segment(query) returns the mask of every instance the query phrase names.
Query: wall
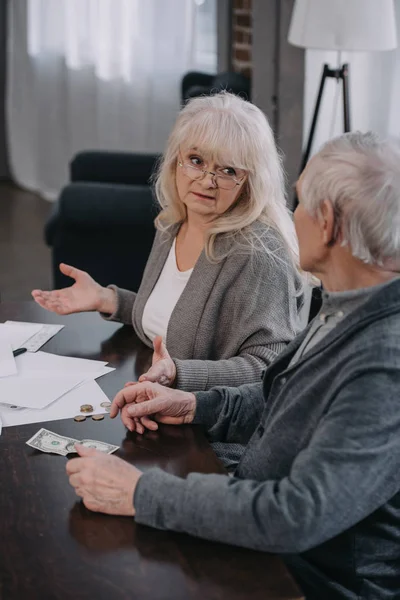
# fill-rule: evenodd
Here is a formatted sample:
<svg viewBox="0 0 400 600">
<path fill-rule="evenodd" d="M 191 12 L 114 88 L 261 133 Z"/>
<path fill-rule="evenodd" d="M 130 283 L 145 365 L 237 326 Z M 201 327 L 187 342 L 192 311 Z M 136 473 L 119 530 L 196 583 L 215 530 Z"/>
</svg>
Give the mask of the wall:
<svg viewBox="0 0 400 600">
<path fill-rule="evenodd" d="M 285 157 L 284 165 L 287 173 L 289 205 L 292 205 L 293 195 L 291 185 L 297 178 L 301 161 L 303 129 L 304 62 L 304 50 L 289 45 L 287 38 L 294 0 L 252 0 L 252 18 L 253 22 L 252 35 L 252 98 L 256 105 L 260 107 L 267 116 L 274 131 L 277 142 Z"/>
<path fill-rule="evenodd" d="M 5 94 L 6 72 L 6 40 L 7 10 L 7 0 L 0 0 L 0 179 L 8 179 L 9 173 L 7 158 L 6 141 L 5 108 Z"/>
<path fill-rule="evenodd" d="M 306 67 L 304 137 L 305 141 L 308 135 L 321 76 L 322 67 L 325 62 L 334 67 L 343 62 L 349 63 L 350 122 L 351 130 L 372 130 L 383 136 L 400 136 L 400 46 L 396 50 L 384 52 L 342 52 L 340 58 L 337 52 L 314 50 L 306 50 Z M 324 93 L 313 144 L 312 155 L 327 140 L 343 132 L 343 111 L 342 88 L 334 79 L 328 79 L 325 84 Z M 398 38 L 400 41 L 400 0 L 396 0 L 395 5 Z"/>
<path fill-rule="evenodd" d="M 233 71 L 241 73 L 250 78 L 252 74 L 252 0 L 233 0 L 232 13 L 232 56 L 231 56 Z"/>
</svg>

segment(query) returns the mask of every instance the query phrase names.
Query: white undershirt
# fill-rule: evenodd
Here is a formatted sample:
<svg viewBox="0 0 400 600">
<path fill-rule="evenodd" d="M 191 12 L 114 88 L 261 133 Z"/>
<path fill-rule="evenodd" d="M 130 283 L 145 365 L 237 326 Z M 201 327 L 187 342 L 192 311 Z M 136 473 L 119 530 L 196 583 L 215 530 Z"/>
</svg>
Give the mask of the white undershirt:
<svg viewBox="0 0 400 600">
<path fill-rule="evenodd" d="M 167 330 L 171 315 L 191 275 L 193 268 L 186 271 L 179 271 L 176 261 L 176 238 L 175 238 L 168 256 L 158 280 L 151 293 L 144 308 L 142 320 L 142 325 L 144 332 L 152 342 L 156 336 L 161 335 L 164 341 L 166 340 Z"/>
</svg>

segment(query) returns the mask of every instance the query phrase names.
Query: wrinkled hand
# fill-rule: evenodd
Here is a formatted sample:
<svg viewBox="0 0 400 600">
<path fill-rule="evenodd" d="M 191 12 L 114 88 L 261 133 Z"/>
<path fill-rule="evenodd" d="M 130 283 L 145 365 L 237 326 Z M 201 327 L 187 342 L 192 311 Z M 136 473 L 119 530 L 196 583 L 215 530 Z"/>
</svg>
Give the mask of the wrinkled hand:
<svg viewBox="0 0 400 600">
<path fill-rule="evenodd" d="M 144 374 L 139 377 L 139 382 L 150 381 L 171 387 L 176 379 L 176 367 L 174 362 L 171 358 L 163 341 L 161 336 L 157 336 L 154 340 L 153 344 L 154 348 L 154 351 L 152 359 L 152 367 Z"/>
<path fill-rule="evenodd" d="M 156 383 L 144 382 L 124 387 L 115 397 L 110 408 L 110 417 L 114 418 L 121 410 L 121 418 L 125 426 L 130 430 L 142 434 L 147 429 L 154 431 L 158 429 L 158 422 L 162 423 L 178 425 L 192 422 L 195 414 L 196 404 L 195 394 L 178 390 L 173 390 Z"/>
<path fill-rule="evenodd" d="M 69 460 L 66 466 L 66 470 L 69 477 L 69 482 L 75 489 L 76 494 L 82 498 L 84 504 L 89 510 L 113 515 L 134 516 L 133 496 L 138 481 L 142 474 L 138 469 L 118 457 L 107 455 L 99 451 L 76 444 L 76 449 L 80 457 Z"/>
<path fill-rule="evenodd" d="M 86 272 L 65 264 L 61 263 L 59 268 L 63 274 L 75 280 L 75 283 L 70 287 L 52 291 L 33 290 L 32 295 L 35 301 L 43 308 L 61 315 L 86 311 L 93 311 L 98 310 L 104 312 L 114 312 L 116 305 L 115 293 L 110 289 L 104 288 L 94 281 L 90 275 Z"/>
</svg>

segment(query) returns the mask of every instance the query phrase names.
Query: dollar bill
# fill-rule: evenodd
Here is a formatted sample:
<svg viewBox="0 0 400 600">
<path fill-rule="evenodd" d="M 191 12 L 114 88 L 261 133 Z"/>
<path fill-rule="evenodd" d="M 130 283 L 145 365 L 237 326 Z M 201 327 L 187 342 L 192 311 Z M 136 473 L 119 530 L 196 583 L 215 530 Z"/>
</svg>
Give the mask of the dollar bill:
<svg viewBox="0 0 400 600">
<path fill-rule="evenodd" d="M 118 446 L 112 445 L 104 442 L 87 439 L 81 440 L 76 440 L 72 443 L 67 444 L 67 453 L 76 452 L 75 443 L 82 445 L 88 448 L 92 448 L 98 450 L 107 454 L 111 454 L 120 448 Z"/>
<path fill-rule="evenodd" d="M 68 445 L 75 444 L 78 440 L 57 434 L 46 429 L 42 428 L 25 443 L 31 447 L 46 453 L 53 453 L 65 456 L 69 453 L 67 449 Z"/>
<path fill-rule="evenodd" d="M 46 453 L 53 453 L 66 456 L 70 453 L 76 453 L 75 445 L 76 443 L 81 444 L 89 448 L 94 448 L 107 454 L 111 454 L 117 450 L 119 446 L 112 445 L 104 442 L 86 439 L 80 440 L 60 435 L 43 428 L 41 429 L 25 443 L 29 446 Z"/>
</svg>

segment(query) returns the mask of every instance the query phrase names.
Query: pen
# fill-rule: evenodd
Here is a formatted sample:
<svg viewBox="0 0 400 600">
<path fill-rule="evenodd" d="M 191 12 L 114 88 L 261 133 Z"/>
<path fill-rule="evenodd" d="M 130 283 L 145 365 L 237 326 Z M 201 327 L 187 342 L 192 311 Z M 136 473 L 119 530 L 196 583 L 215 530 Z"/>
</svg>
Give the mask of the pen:
<svg viewBox="0 0 400 600">
<path fill-rule="evenodd" d="M 19 348 L 13 351 L 13 356 L 16 357 L 26 352 L 28 350 L 25 348 Z"/>
</svg>

